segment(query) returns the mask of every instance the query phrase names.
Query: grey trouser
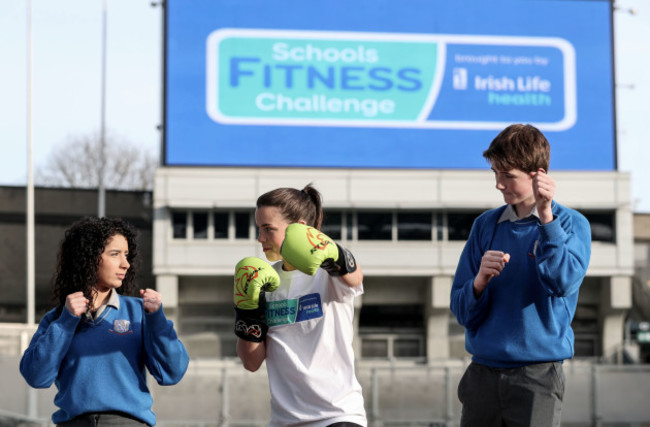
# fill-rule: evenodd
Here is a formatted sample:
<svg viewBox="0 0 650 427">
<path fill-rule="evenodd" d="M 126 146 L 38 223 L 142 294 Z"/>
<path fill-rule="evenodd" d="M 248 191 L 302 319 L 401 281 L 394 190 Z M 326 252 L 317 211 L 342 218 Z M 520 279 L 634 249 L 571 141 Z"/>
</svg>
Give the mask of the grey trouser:
<svg viewBox="0 0 650 427">
<path fill-rule="evenodd" d="M 326 427 L 361 427 L 361 426 L 355 423 L 349 422 L 336 422 L 338 423 L 331 424 L 328 426 Z"/>
<path fill-rule="evenodd" d="M 559 427 L 565 384 L 565 379 L 561 363 L 555 362 L 535 364 L 516 368 L 494 368 L 471 362 L 460 381 L 458 388 L 458 397 L 462 404 L 461 427 L 500 427 L 504 426 L 531 427 Z"/>
<path fill-rule="evenodd" d="M 126 427 L 135 426 L 147 426 L 149 425 L 127 414 L 117 413 L 113 412 L 109 413 L 103 412 L 105 413 L 89 413 L 78 416 L 69 421 L 57 424 L 60 427 L 87 427 L 122 426 Z"/>
</svg>

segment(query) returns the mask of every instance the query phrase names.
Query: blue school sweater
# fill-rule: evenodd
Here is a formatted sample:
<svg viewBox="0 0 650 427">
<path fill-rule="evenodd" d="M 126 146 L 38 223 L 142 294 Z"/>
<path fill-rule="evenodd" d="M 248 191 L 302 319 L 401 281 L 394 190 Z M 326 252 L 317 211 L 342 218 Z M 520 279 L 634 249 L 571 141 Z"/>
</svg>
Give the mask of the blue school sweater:
<svg viewBox="0 0 650 427">
<path fill-rule="evenodd" d="M 161 306 L 155 313 L 145 313 L 141 298 L 120 296 L 119 310 L 110 306 L 94 321 L 74 316 L 64 307 L 62 311 L 50 310 L 42 320 L 20 362 L 20 370 L 29 385 L 36 388 L 49 388 L 54 381 L 58 390 L 53 403 L 60 408 L 52 416 L 53 423 L 62 423 L 86 412 L 120 411 L 131 415 L 151 425 L 155 425 L 156 417 L 152 410 L 152 398 L 146 384 L 145 366 L 160 385 L 171 385 L 180 381 L 188 366 L 189 358 L 184 346 L 178 339 L 171 321 L 167 320 Z"/>
<path fill-rule="evenodd" d="M 475 362 L 489 366 L 504 368 L 523 366 L 530 364 L 563 360 L 572 357 L 574 352 L 574 337 L 571 323 L 576 309 L 579 289 L 588 267 L 591 249 L 591 233 L 588 221 L 578 212 L 553 202 L 552 209 L 555 220 L 542 226 L 536 216 L 514 221 L 497 222 L 505 207 L 486 211 L 475 220 L 468 240 L 461 255 L 451 290 L 451 309 L 459 323 L 465 327 L 466 348 Z M 499 250 L 510 254 L 510 259 L 499 276 L 493 277 L 482 294 L 477 299 L 473 292 L 473 281 L 479 270 L 482 256 L 488 250 Z"/>
</svg>

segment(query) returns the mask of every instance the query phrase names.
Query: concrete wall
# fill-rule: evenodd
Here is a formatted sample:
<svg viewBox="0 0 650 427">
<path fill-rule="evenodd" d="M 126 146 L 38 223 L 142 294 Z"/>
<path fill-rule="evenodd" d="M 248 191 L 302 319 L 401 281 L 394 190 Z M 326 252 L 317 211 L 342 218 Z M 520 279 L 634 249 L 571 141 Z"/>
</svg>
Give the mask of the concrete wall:
<svg viewBox="0 0 650 427">
<path fill-rule="evenodd" d="M 175 386 L 160 387 L 150 376 L 148 383 L 154 399 L 153 409 L 157 416 L 157 425 L 175 427 L 206 426 L 267 426 L 270 412 L 268 381 L 265 367 L 254 373 L 246 372 L 240 364 L 232 361 L 192 361 L 184 378 Z M 455 360 L 429 366 L 361 364 L 357 365 L 357 375 L 362 387 L 369 426 L 446 425 L 458 425 L 461 407 L 456 395 L 456 389 L 467 361 Z M 562 415 L 563 425 L 581 426 L 604 425 L 647 425 L 650 421 L 650 413 L 647 409 L 647 397 L 650 392 L 650 365 L 624 366 L 600 365 L 571 361 L 564 364 L 566 384 Z M 53 403 L 56 387 L 39 390 L 30 389 L 17 371 L 18 358 L 0 358 L 0 374 L 5 385 L 0 391 L 0 424 L 5 416 L 14 415 L 13 420 L 28 416 L 31 421 L 51 425 L 48 421 L 56 408 Z M 17 425 L 15 421 L 8 421 L 6 425 Z"/>
</svg>

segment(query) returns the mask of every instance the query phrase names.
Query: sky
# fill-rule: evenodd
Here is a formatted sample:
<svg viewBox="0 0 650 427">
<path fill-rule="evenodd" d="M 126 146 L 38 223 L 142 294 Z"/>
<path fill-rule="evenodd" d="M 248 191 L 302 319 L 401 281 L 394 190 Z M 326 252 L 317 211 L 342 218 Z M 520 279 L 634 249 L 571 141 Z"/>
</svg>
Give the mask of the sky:
<svg viewBox="0 0 650 427">
<path fill-rule="evenodd" d="M 45 163 L 50 154 L 71 138 L 98 133 L 101 125 L 102 28 L 103 0 L 32 0 L 32 37 L 33 55 L 32 70 L 33 164 L 36 169 Z M 151 0 L 107 0 L 106 76 L 105 119 L 107 132 L 156 153 L 160 143 L 162 87 L 162 7 L 151 5 Z M 632 211 L 650 213 L 650 169 L 647 165 L 650 153 L 650 0 L 619 0 L 615 2 L 614 29 L 616 92 L 617 157 L 619 170 L 631 173 Z M 27 88 L 27 40 L 28 0 L 0 0 L 0 185 L 25 185 L 27 178 L 27 119 L 28 115 Z"/>
<path fill-rule="evenodd" d="M 33 163 L 35 168 L 44 163 L 51 152 L 72 137 L 99 134 L 101 126 L 102 26 L 103 0 L 32 0 L 33 84 Z M 107 131 L 119 138 L 127 140 L 146 149 L 159 150 L 160 134 L 156 127 L 161 123 L 162 78 L 162 8 L 144 0 L 107 0 L 105 124 Z M 2 149 L 0 156 L 0 185 L 19 185 L 27 182 L 27 0 L 0 0 L 0 118 L 0 142 Z"/>
</svg>

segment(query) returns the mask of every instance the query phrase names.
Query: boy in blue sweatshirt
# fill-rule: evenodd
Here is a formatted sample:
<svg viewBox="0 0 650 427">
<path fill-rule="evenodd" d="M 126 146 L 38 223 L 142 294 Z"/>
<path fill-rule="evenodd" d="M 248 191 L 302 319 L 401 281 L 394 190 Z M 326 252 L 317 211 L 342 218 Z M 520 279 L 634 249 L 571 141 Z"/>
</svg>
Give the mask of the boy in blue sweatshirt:
<svg viewBox="0 0 650 427">
<path fill-rule="evenodd" d="M 591 235 L 589 223 L 581 214 L 554 201 L 555 182 L 547 173 L 550 161 L 550 147 L 544 135 L 532 125 L 514 124 L 501 131 L 482 155 L 490 162 L 496 179 L 496 188 L 502 192 L 506 205 L 483 213 L 475 221 L 459 261 L 451 291 L 451 309 L 459 323 L 466 328 L 466 349 L 473 357 L 458 386 L 458 396 L 462 404 L 461 426 L 559 426 L 564 388 L 562 361 L 574 355 L 574 338 L 571 323 L 576 310 L 579 288 L 586 273 L 590 259 Z"/>
</svg>

